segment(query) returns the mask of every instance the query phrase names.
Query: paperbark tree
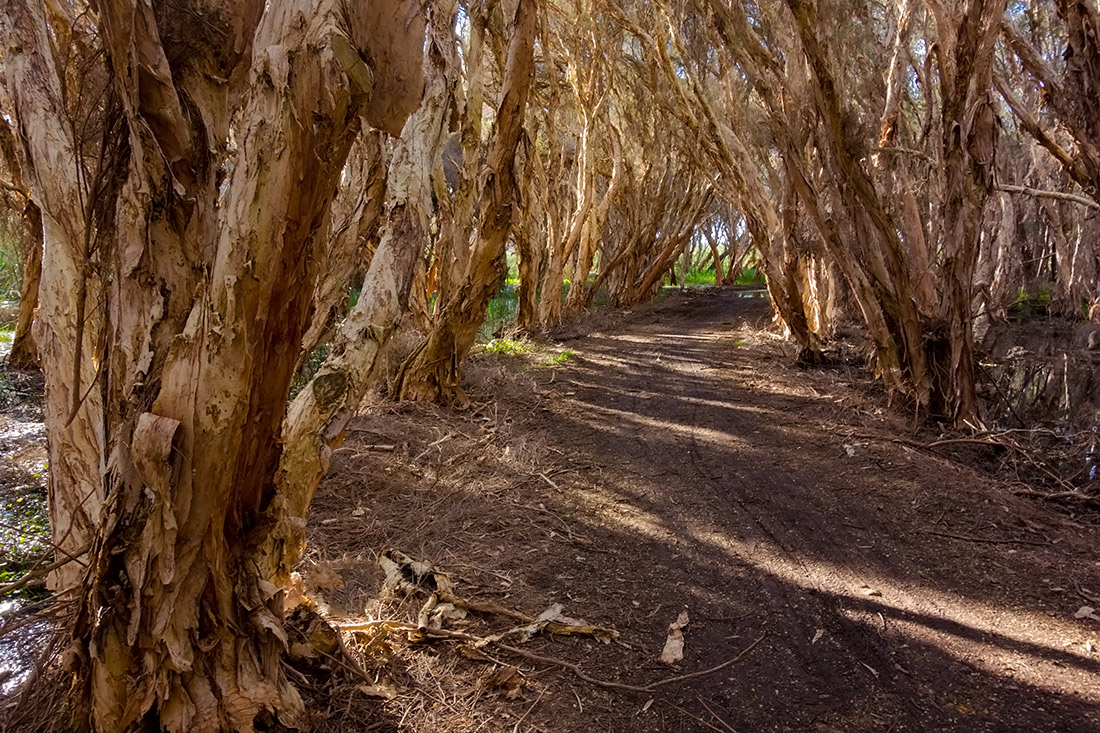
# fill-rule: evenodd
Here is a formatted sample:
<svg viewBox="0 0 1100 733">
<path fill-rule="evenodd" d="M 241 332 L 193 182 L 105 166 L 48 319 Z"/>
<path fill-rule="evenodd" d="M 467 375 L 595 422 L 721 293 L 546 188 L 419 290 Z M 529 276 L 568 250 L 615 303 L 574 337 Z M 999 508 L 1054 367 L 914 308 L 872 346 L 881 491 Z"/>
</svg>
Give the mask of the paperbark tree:
<svg viewBox="0 0 1100 733">
<path fill-rule="evenodd" d="M 6 119 L 0 118 L 0 152 L 8 180 L 0 182 L 6 189 L 4 199 L 9 210 L 21 207 L 20 242 L 23 275 L 17 320 L 7 364 L 15 368 L 37 368 L 38 362 L 37 348 L 31 331 L 34 313 L 38 303 L 38 288 L 41 277 L 42 247 L 42 220 L 40 208 L 32 199 L 22 173 L 23 164 L 20 160 L 15 137 Z M 13 197 L 19 200 L 17 204 L 10 201 Z"/>
<path fill-rule="evenodd" d="M 430 332 L 403 364 L 394 386 L 394 394 L 403 399 L 436 400 L 465 399 L 459 383 L 459 364 L 473 345 L 490 300 L 497 292 L 506 274 L 505 248 L 511 229 L 518 188 L 515 178 L 516 154 L 524 123 L 527 98 L 534 74 L 534 46 L 537 11 L 537 0 L 518 0 L 514 16 L 509 20 L 505 37 L 509 38 L 501 95 L 481 179 L 480 215 L 477 222 L 477 242 L 461 270 L 460 287 L 446 293 Z"/>
<path fill-rule="evenodd" d="M 287 548 L 271 535 L 285 527 L 286 508 L 300 499 L 284 495 L 277 482 L 286 399 L 312 299 L 316 243 L 323 235 L 339 176 L 362 116 L 395 134 L 420 97 L 423 16 L 419 4 L 395 0 L 364 8 L 328 0 L 263 2 L 102 2 L 96 7 L 99 34 L 113 80 L 114 116 L 104 133 L 93 206 L 83 205 L 88 192 L 64 115 L 62 84 L 41 2 L 13 0 L 0 20 L 0 38 L 10 94 L 44 220 L 44 256 L 38 334 L 47 386 L 46 423 L 50 446 L 51 521 L 57 545 L 86 562 L 54 577 L 57 587 L 79 586 L 78 612 L 68 661 L 75 674 L 78 727 L 99 730 L 253 730 L 259 718 L 294 726 L 302 713 L 301 701 L 279 664 L 285 646 L 278 575 Z"/>
</svg>

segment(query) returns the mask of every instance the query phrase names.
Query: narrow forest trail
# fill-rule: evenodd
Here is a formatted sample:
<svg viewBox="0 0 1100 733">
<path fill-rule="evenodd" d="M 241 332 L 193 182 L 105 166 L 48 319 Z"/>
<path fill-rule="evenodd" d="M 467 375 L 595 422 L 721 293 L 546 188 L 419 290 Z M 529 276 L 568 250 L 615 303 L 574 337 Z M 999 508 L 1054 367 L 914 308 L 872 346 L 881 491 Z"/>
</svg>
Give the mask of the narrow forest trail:
<svg viewBox="0 0 1100 733">
<path fill-rule="evenodd" d="M 645 693 L 614 691 L 584 683 L 566 671 L 515 659 L 532 680 L 524 699 L 492 714 L 481 730 L 510 730 L 526 710 L 520 729 L 555 731 L 1100 731 L 1100 622 L 1073 616 L 1100 587 L 1100 532 L 1013 496 L 969 469 L 899 441 L 904 420 L 876 407 L 844 371 L 799 371 L 781 344 L 759 329 L 767 320 L 766 304 L 725 290 L 672 297 L 627 315 L 614 329 L 567 341 L 575 356 L 564 368 L 537 370 L 530 404 L 515 395 L 466 419 L 470 427 L 495 415 L 505 449 L 463 479 L 458 451 L 432 469 L 423 462 L 442 426 L 406 450 L 423 506 L 435 507 L 414 519 L 381 516 L 356 538 L 408 548 L 482 589 L 493 582 L 495 598 L 507 604 L 562 601 L 566 614 L 617 628 L 622 637 L 611 646 L 575 639 L 530 642 L 531 651 L 576 663 L 590 676 L 637 685 L 715 667 L 764 638 L 740 660 L 722 670 Z M 389 418 L 365 419 L 328 491 L 379 470 L 396 485 L 411 480 L 374 461 L 361 445 L 382 440 L 410 416 L 397 410 Z M 674 670 L 657 662 L 669 623 L 685 608 L 684 659 Z M 480 490 L 486 502 L 460 519 L 439 508 L 464 502 Z M 433 722 L 439 729 L 465 729 L 455 718 Z M 320 502 L 336 509 L 344 500 L 338 490 Z M 515 468 L 517 450 L 539 465 Z M 331 537 L 323 541 L 332 556 L 344 543 Z M 515 482 L 501 477 L 509 470 L 532 478 Z M 478 721 L 471 702 L 461 720 Z"/>
</svg>

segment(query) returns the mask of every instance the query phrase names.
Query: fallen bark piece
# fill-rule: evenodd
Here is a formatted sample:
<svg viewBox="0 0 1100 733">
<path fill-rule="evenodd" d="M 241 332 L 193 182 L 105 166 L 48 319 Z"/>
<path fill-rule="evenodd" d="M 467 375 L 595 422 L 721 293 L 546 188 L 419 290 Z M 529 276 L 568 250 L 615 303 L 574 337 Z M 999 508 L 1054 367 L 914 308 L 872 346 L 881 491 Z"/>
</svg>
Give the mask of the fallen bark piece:
<svg viewBox="0 0 1100 733">
<path fill-rule="evenodd" d="M 385 549 L 379 557 L 379 563 L 386 576 L 384 586 L 393 590 L 399 590 L 407 593 L 417 590 L 432 592 L 449 592 L 451 588 L 450 580 L 446 574 L 435 570 L 430 564 L 415 560 L 397 550 Z"/>
<path fill-rule="evenodd" d="M 505 665 L 499 667 L 494 671 L 481 679 L 481 687 L 487 690 L 499 692 L 507 699 L 515 699 L 521 695 L 527 680 L 517 666 Z"/>
<path fill-rule="evenodd" d="M 689 615 L 687 609 L 681 611 L 676 620 L 669 625 L 668 635 L 659 659 L 662 663 L 673 665 L 683 660 L 684 654 L 684 640 L 682 630 L 689 624 Z"/>
<path fill-rule="evenodd" d="M 1074 618 L 1079 619 L 1087 618 L 1093 620 L 1100 621 L 1100 615 L 1098 615 L 1093 607 L 1085 605 L 1079 608 L 1077 612 L 1074 614 Z"/>
<path fill-rule="evenodd" d="M 398 693 L 396 689 L 389 685 L 375 685 L 359 684 L 355 689 L 369 696 L 374 697 L 391 700 L 397 697 Z"/>
</svg>

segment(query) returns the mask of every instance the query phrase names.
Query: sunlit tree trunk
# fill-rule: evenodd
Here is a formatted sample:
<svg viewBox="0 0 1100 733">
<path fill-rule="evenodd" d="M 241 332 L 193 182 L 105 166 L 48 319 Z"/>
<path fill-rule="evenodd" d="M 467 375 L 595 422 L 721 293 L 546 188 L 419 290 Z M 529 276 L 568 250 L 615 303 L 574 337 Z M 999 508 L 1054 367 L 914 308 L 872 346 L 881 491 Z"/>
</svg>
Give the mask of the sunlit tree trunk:
<svg viewBox="0 0 1100 733">
<path fill-rule="evenodd" d="M 282 437 L 284 448 L 277 477 L 279 499 L 284 509 L 279 518 L 280 526 L 268 536 L 269 549 L 263 555 L 273 560 L 264 574 L 277 585 L 285 584 L 304 546 L 305 516 L 315 491 L 330 462 L 331 453 L 343 441 L 346 424 L 353 417 L 375 373 L 379 356 L 404 314 L 415 271 L 429 238 L 433 191 L 432 174 L 446 137 L 455 80 L 448 72 L 450 65 L 443 49 L 454 46 L 454 30 L 458 7 L 454 0 L 437 0 L 428 9 L 428 44 L 424 63 L 425 91 L 421 106 L 410 116 L 395 147 L 385 184 L 388 194 L 380 240 L 361 285 L 359 299 L 336 330 L 332 349 L 317 373 L 292 402 Z"/>
<path fill-rule="evenodd" d="M 515 177 L 516 152 L 524 122 L 527 98 L 533 75 L 533 56 L 537 0 L 519 0 L 515 16 L 509 22 L 508 32 L 509 42 L 501 98 L 486 158 L 477 241 L 462 277 L 461 286 L 440 308 L 432 330 L 401 367 L 394 389 L 395 395 L 403 399 L 436 400 L 465 399 L 459 383 L 459 364 L 474 344 L 477 331 L 484 318 L 490 299 L 496 294 L 506 274 L 505 247 L 511 228 L 517 188 Z"/>
<path fill-rule="evenodd" d="M 70 660 L 81 727 L 107 732 L 151 729 L 252 731 L 260 718 L 295 726 L 303 708 L 279 661 L 286 647 L 279 587 L 268 579 L 285 549 L 270 536 L 283 527 L 287 501 L 277 486 L 286 399 L 313 294 L 315 246 L 326 230 L 329 206 L 361 116 L 395 133 L 420 95 L 420 5 L 395 2 L 357 10 L 335 2 L 239 3 L 199 7 L 102 4 L 98 25 L 114 79 L 116 128 L 106 128 L 91 210 L 79 205 L 82 181 L 62 117 L 59 70 L 54 67 L 41 4 L 20 0 L 9 5 L 0 24 L 8 79 L 43 208 L 45 246 L 38 331 L 47 385 L 47 430 L 51 450 L 50 493 L 54 540 L 87 563 L 80 589 Z M 238 114 L 235 154 L 225 148 L 233 111 Z M 81 579 L 75 563 L 54 581 L 64 586 Z M 232 165 L 223 188 L 218 169 L 231 155 Z M 369 70 L 363 56 L 387 63 Z"/>
</svg>

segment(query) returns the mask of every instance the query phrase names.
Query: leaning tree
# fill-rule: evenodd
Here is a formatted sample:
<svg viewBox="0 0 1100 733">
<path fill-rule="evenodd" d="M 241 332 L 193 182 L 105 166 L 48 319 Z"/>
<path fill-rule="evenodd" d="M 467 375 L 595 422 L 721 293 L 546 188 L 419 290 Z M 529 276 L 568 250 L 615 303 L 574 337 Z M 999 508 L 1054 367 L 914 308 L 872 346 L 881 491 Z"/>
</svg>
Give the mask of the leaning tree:
<svg viewBox="0 0 1100 733">
<path fill-rule="evenodd" d="M 279 582 L 301 518 L 286 516 L 313 487 L 284 480 L 283 441 L 287 397 L 307 322 L 334 192 L 362 120 L 396 134 L 421 97 L 424 11 L 419 2 L 384 0 L 369 5 L 328 0 L 179 0 L 102 0 L 86 7 L 33 0 L 11 0 L 0 18 L 0 51 L 17 128 L 24 175 L 42 212 L 44 253 L 36 334 L 45 374 L 51 520 L 59 552 L 77 560 L 52 578 L 55 589 L 75 592 L 78 611 L 67 661 L 76 675 L 77 726 L 102 730 L 251 730 L 261 715 L 294 725 L 302 704 L 279 663 L 285 646 Z M 103 59 L 106 85 L 96 107 L 101 140 L 90 156 L 82 155 L 73 113 L 67 11 L 95 29 L 88 65 Z M 332 378 L 311 387 L 326 405 L 343 397 Z"/>
</svg>

